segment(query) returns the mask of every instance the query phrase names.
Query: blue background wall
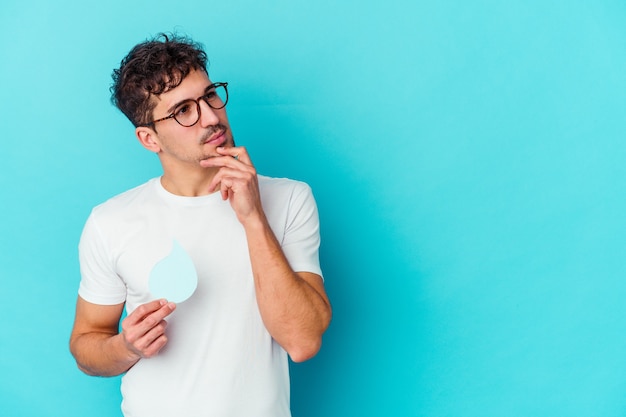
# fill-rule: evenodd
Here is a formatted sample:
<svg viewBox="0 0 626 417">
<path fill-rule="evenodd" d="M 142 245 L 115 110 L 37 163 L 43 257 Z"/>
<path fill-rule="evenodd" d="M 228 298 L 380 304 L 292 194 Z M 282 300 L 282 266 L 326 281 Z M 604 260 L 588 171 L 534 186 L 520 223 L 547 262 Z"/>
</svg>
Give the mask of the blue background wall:
<svg viewBox="0 0 626 417">
<path fill-rule="evenodd" d="M 110 71 L 134 44 L 160 31 L 180 30 L 205 43 L 211 62 L 211 78 L 230 82 L 229 116 L 238 142 L 247 145 L 260 172 L 305 180 L 314 187 L 323 225 L 322 261 L 335 314 L 321 353 L 308 363 L 293 366 L 293 417 L 333 416 L 626 416 L 626 164 L 626 3 L 621 0 L 577 1 L 324 1 L 132 1 L 8 0 L 0 7 L 0 125 L 1 137 L 0 296 L 3 314 L 0 342 L 0 413 L 4 416 L 119 416 L 119 380 L 86 377 L 76 369 L 67 347 L 79 277 L 75 248 L 89 209 L 113 195 L 161 173 L 156 159 L 137 144 L 130 124 L 109 102 Z"/>
</svg>

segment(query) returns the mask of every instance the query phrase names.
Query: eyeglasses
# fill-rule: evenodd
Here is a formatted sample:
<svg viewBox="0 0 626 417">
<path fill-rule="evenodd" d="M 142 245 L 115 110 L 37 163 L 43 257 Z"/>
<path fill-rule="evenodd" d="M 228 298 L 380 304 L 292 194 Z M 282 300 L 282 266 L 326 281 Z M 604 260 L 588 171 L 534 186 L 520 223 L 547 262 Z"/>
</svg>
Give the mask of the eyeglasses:
<svg viewBox="0 0 626 417">
<path fill-rule="evenodd" d="M 228 92 L 227 87 L 228 83 L 224 82 L 218 82 L 207 87 L 205 94 L 197 99 L 188 99 L 178 104 L 170 115 L 153 121 L 143 125 L 145 127 L 153 125 L 158 122 L 173 118 L 179 125 L 186 127 L 190 127 L 196 124 L 199 120 L 201 115 L 200 100 L 204 100 L 206 104 L 214 110 L 218 110 L 224 108 L 228 101 Z"/>
</svg>

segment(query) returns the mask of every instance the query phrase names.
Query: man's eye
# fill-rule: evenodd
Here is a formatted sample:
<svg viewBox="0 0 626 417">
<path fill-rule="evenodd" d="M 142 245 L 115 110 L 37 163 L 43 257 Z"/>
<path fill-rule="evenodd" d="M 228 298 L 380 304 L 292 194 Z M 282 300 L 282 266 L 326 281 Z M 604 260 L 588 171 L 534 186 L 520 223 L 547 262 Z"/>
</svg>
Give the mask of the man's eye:
<svg viewBox="0 0 626 417">
<path fill-rule="evenodd" d="M 176 109 L 175 114 L 176 116 L 181 115 L 181 116 L 187 114 L 191 109 L 190 105 L 189 103 L 185 103 Z"/>
</svg>

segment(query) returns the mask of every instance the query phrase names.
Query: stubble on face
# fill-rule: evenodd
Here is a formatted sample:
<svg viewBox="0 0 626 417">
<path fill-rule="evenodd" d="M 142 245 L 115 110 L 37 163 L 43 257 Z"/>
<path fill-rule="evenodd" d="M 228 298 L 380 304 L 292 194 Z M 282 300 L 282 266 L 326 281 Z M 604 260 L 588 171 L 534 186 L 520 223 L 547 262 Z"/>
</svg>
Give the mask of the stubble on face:
<svg viewBox="0 0 626 417">
<path fill-rule="evenodd" d="M 210 141 L 211 139 L 216 133 L 221 132 L 226 135 L 225 141 L 218 147 L 236 147 L 235 143 L 234 138 L 228 127 L 221 123 L 214 126 L 210 126 L 204 133 L 199 141 L 199 145 L 203 145 Z M 199 159 L 198 161 L 207 159 L 219 156 L 223 156 L 212 150 L 211 154 L 206 154 Z"/>
<path fill-rule="evenodd" d="M 182 163 L 186 165 L 197 165 L 200 161 L 219 156 L 215 147 L 231 147 L 235 146 L 226 115 L 225 110 L 212 110 L 218 120 L 204 120 L 205 125 L 200 119 L 197 125 L 182 128 L 173 121 L 163 127 L 161 134 L 157 133 L 163 153 L 161 158 L 171 164 Z M 186 77 L 176 89 L 181 90 L 180 94 L 170 91 L 164 94 L 174 94 L 160 105 L 163 107 L 189 97 L 200 94 L 201 90 L 205 92 L 210 82 L 205 73 L 193 72 Z M 165 100 L 164 96 L 158 99 Z M 225 135 L 222 140 L 221 135 Z"/>
<path fill-rule="evenodd" d="M 160 154 L 161 161 L 169 161 L 172 163 L 178 163 L 198 165 L 200 161 L 219 156 L 214 147 L 206 143 L 218 132 L 225 131 L 226 137 L 225 142 L 219 145 L 221 147 L 227 147 L 234 146 L 234 142 L 231 137 L 228 131 L 224 130 L 224 126 L 216 125 L 209 128 L 197 139 L 192 142 L 185 145 L 185 138 L 167 135 L 162 132 L 159 136 Z M 193 142 L 194 146 L 190 146 Z"/>
</svg>

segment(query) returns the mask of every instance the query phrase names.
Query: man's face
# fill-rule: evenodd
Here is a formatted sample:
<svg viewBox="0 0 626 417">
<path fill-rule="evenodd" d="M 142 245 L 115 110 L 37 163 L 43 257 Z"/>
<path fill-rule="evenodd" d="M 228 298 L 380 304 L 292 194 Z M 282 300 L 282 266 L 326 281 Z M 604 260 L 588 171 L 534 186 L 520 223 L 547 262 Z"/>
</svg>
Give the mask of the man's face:
<svg viewBox="0 0 626 417">
<path fill-rule="evenodd" d="M 199 100 L 200 104 L 200 118 L 195 125 L 188 127 L 181 126 L 177 121 L 172 118 L 158 122 L 154 129 L 150 129 L 152 137 L 158 146 L 158 153 L 163 164 L 189 164 L 198 165 L 201 160 L 217 156 L 216 148 L 234 146 L 233 136 L 228 121 L 225 108 L 217 110 L 212 108 L 203 100 Z M 157 97 L 157 104 L 153 111 L 154 120 L 169 116 L 177 105 L 186 100 L 199 98 L 205 94 L 207 89 L 212 83 L 204 71 L 191 71 L 177 87 Z"/>
</svg>

